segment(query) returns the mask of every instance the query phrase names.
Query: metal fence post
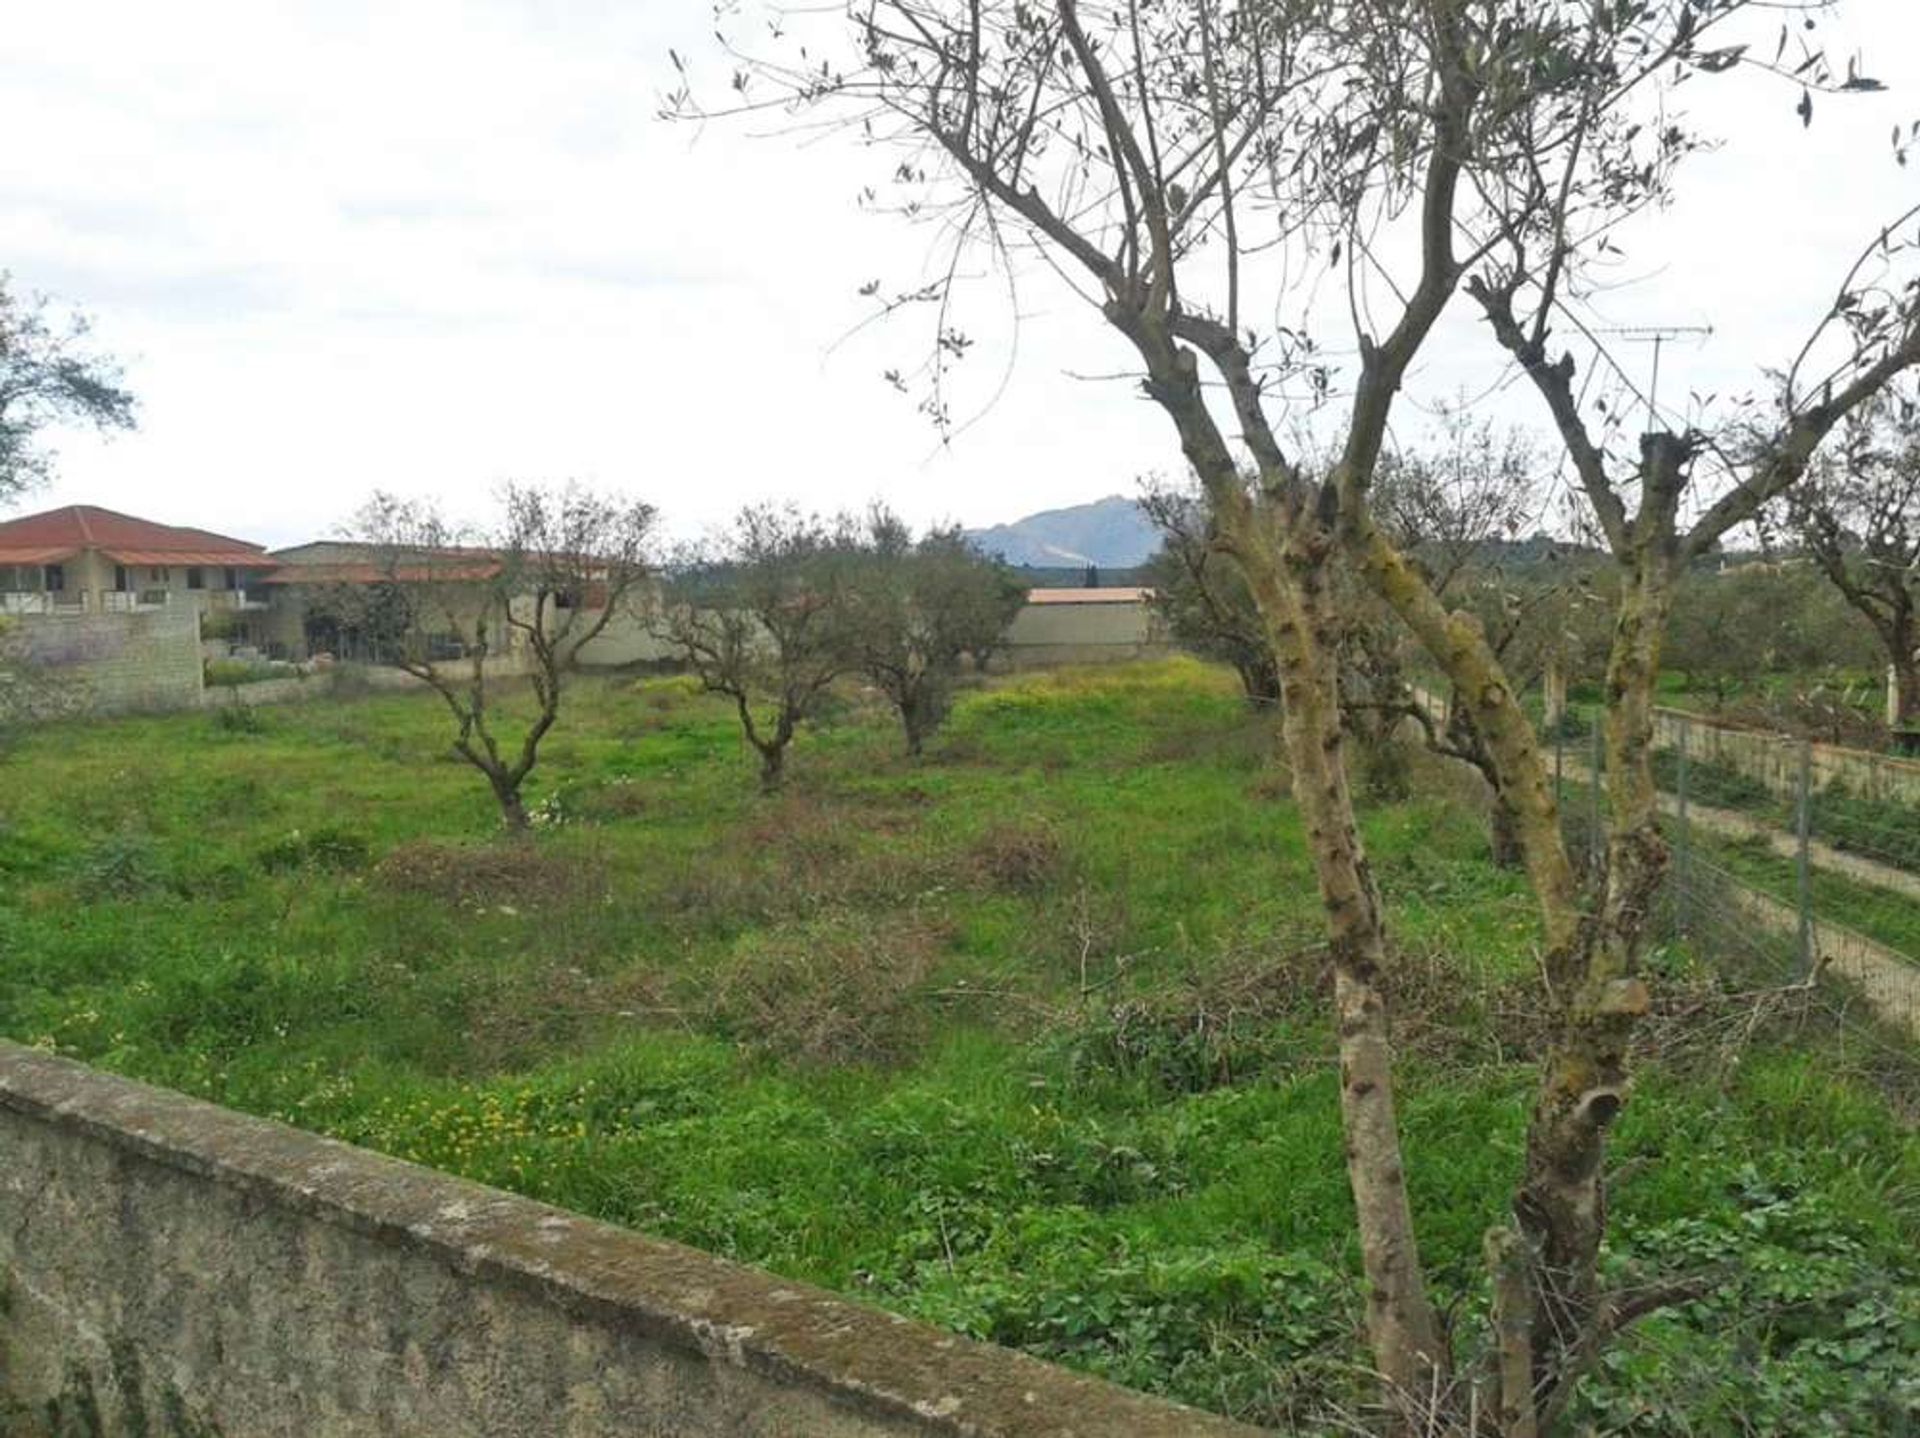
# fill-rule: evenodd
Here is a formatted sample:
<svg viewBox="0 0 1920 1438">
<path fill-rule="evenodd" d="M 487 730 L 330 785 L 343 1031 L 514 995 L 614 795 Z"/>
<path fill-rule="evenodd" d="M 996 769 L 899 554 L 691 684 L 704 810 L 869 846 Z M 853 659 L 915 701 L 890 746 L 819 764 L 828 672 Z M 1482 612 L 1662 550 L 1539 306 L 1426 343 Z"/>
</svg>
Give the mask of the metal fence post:
<svg viewBox="0 0 1920 1438">
<path fill-rule="evenodd" d="M 1803 973 L 1811 973 L 1814 962 L 1813 918 L 1810 873 L 1811 789 L 1811 742 L 1802 741 L 1796 789 L 1797 884 L 1799 953 Z"/>
<path fill-rule="evenodd" d="M 1689 920 L 1688 903 L 1691 884 L 1691 846 L 1689 813 L 1690 721 L 1682 717 L 1678 725 L 1676 849 L 1674 911 L 1676 932 L 1687 933 Z"/>
</svg>

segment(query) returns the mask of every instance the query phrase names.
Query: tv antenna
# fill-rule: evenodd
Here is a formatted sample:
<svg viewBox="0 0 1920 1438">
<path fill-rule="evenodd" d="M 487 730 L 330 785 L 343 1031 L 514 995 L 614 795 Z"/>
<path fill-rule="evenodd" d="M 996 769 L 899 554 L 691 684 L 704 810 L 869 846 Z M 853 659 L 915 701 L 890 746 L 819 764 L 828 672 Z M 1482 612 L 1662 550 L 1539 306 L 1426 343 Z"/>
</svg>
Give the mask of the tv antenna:
<svg viewBox="0 0 1920 1438">
<path fill-rule="evenodd" d="M 1653 348 L 1651 380 L 1646 399 L 1649 431 L 1657 425 L 1657 398 L 1662 350 L 1667 341 L 1687 336 L 1710 337 L 1714 332 L 1712 325 L 1699 326 L 1639 326 L 1595 327 L 1591 333 L 1611 335 L 1630 343 L 1650 343 Z"/>
</svg>

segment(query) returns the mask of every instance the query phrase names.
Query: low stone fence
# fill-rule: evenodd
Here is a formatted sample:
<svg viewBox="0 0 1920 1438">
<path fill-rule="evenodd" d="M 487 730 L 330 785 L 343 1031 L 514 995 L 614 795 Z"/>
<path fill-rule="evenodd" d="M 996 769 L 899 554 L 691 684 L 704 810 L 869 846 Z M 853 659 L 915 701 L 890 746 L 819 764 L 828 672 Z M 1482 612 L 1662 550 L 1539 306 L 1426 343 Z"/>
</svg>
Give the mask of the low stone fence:
<svg viewBox="0 0 1920 1438">
<path fill-rule="evenodd" d="M 1788 736 L 1732 727 L 1683 710 L 1662 708 L 1655 711 L 1655 746 L 1664 749 L 1678 749 L 1684 741 L 1691 760 L 1719 765 L 1763 784 L 1776 795 L 1789 798 L 1797 793 L 1803 747 L 1806 751 L 1811 785 L 1817 792 L 1838 783 L 1855 796 L 1893 803 L 1920 804 L 1920 763 L 1857 749 L 1817 742 L 1808 744 Z"/>
<path fill-rule="evenodd" d="M 10 1434 L 285 1435 L 675 1435 L 679 1438 L 867 1438 L 871 1435 L 1005 1435 L 1009 1438 L 1227 1438 L 1256 1431 L 1068 1373 L 1024 1356 L 965 1340 L 675 1245 L 0 1041 L 0 1431 Z"/>
</svg>

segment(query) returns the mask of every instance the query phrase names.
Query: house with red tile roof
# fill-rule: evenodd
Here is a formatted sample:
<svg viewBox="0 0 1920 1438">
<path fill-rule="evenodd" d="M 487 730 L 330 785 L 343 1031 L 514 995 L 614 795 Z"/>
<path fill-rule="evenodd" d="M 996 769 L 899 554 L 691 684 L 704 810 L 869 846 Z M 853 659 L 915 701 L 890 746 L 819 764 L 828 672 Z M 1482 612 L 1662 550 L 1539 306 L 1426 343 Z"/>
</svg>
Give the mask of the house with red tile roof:
<svg viewBox="0 0 1920 1438">
<path fill-rule="evenodd" d="M 95 506 L 74 505 L 0 522 L 0 614 L 130 612 L 188 605 L 202 613 L 264 611 L 267 600 L 259 582 L 277 566 L 262 546 L 200 529 L 166 525 Z"/>
</svg>

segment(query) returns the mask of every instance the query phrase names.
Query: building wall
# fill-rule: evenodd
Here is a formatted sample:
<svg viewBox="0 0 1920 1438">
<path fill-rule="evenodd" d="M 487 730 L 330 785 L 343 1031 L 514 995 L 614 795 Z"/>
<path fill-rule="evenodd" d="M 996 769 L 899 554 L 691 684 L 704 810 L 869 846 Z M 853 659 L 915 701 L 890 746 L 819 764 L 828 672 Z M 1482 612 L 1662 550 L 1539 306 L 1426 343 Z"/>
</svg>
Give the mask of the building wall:
<svg viewBox="0 0 1920 1438">
<path fill-rule="evenodd" d="M 716 1438 L 876 1438 L 928 1434 L 994 1438 L 1230 1438 L 1254 1431 L 937 1331 L 712 1256 L 0 1042 L 0 1431 L 25 1434 L 274 1435 L 520 1435 Z"/>
<path fill-rule="evenodd" d="M 183 605 L 128 613 L 82 613 L 22 616 L 15 618 L 10 633 L 27 663 L 50 670 L 53 681 L 79 689 L 73 707 L 96 713 L 194 707 L 200 703 L 203 675 L 197 609 Z"/>
<path fill-rule="evenodd" d="M 1145 602 L 1106 603 L 1025 605 L 1014 617 L 1003 652 L 1006 662 L 1015 667 L 1130 659 L 1171 652 L 1157 617 Z"/>
</svg>

